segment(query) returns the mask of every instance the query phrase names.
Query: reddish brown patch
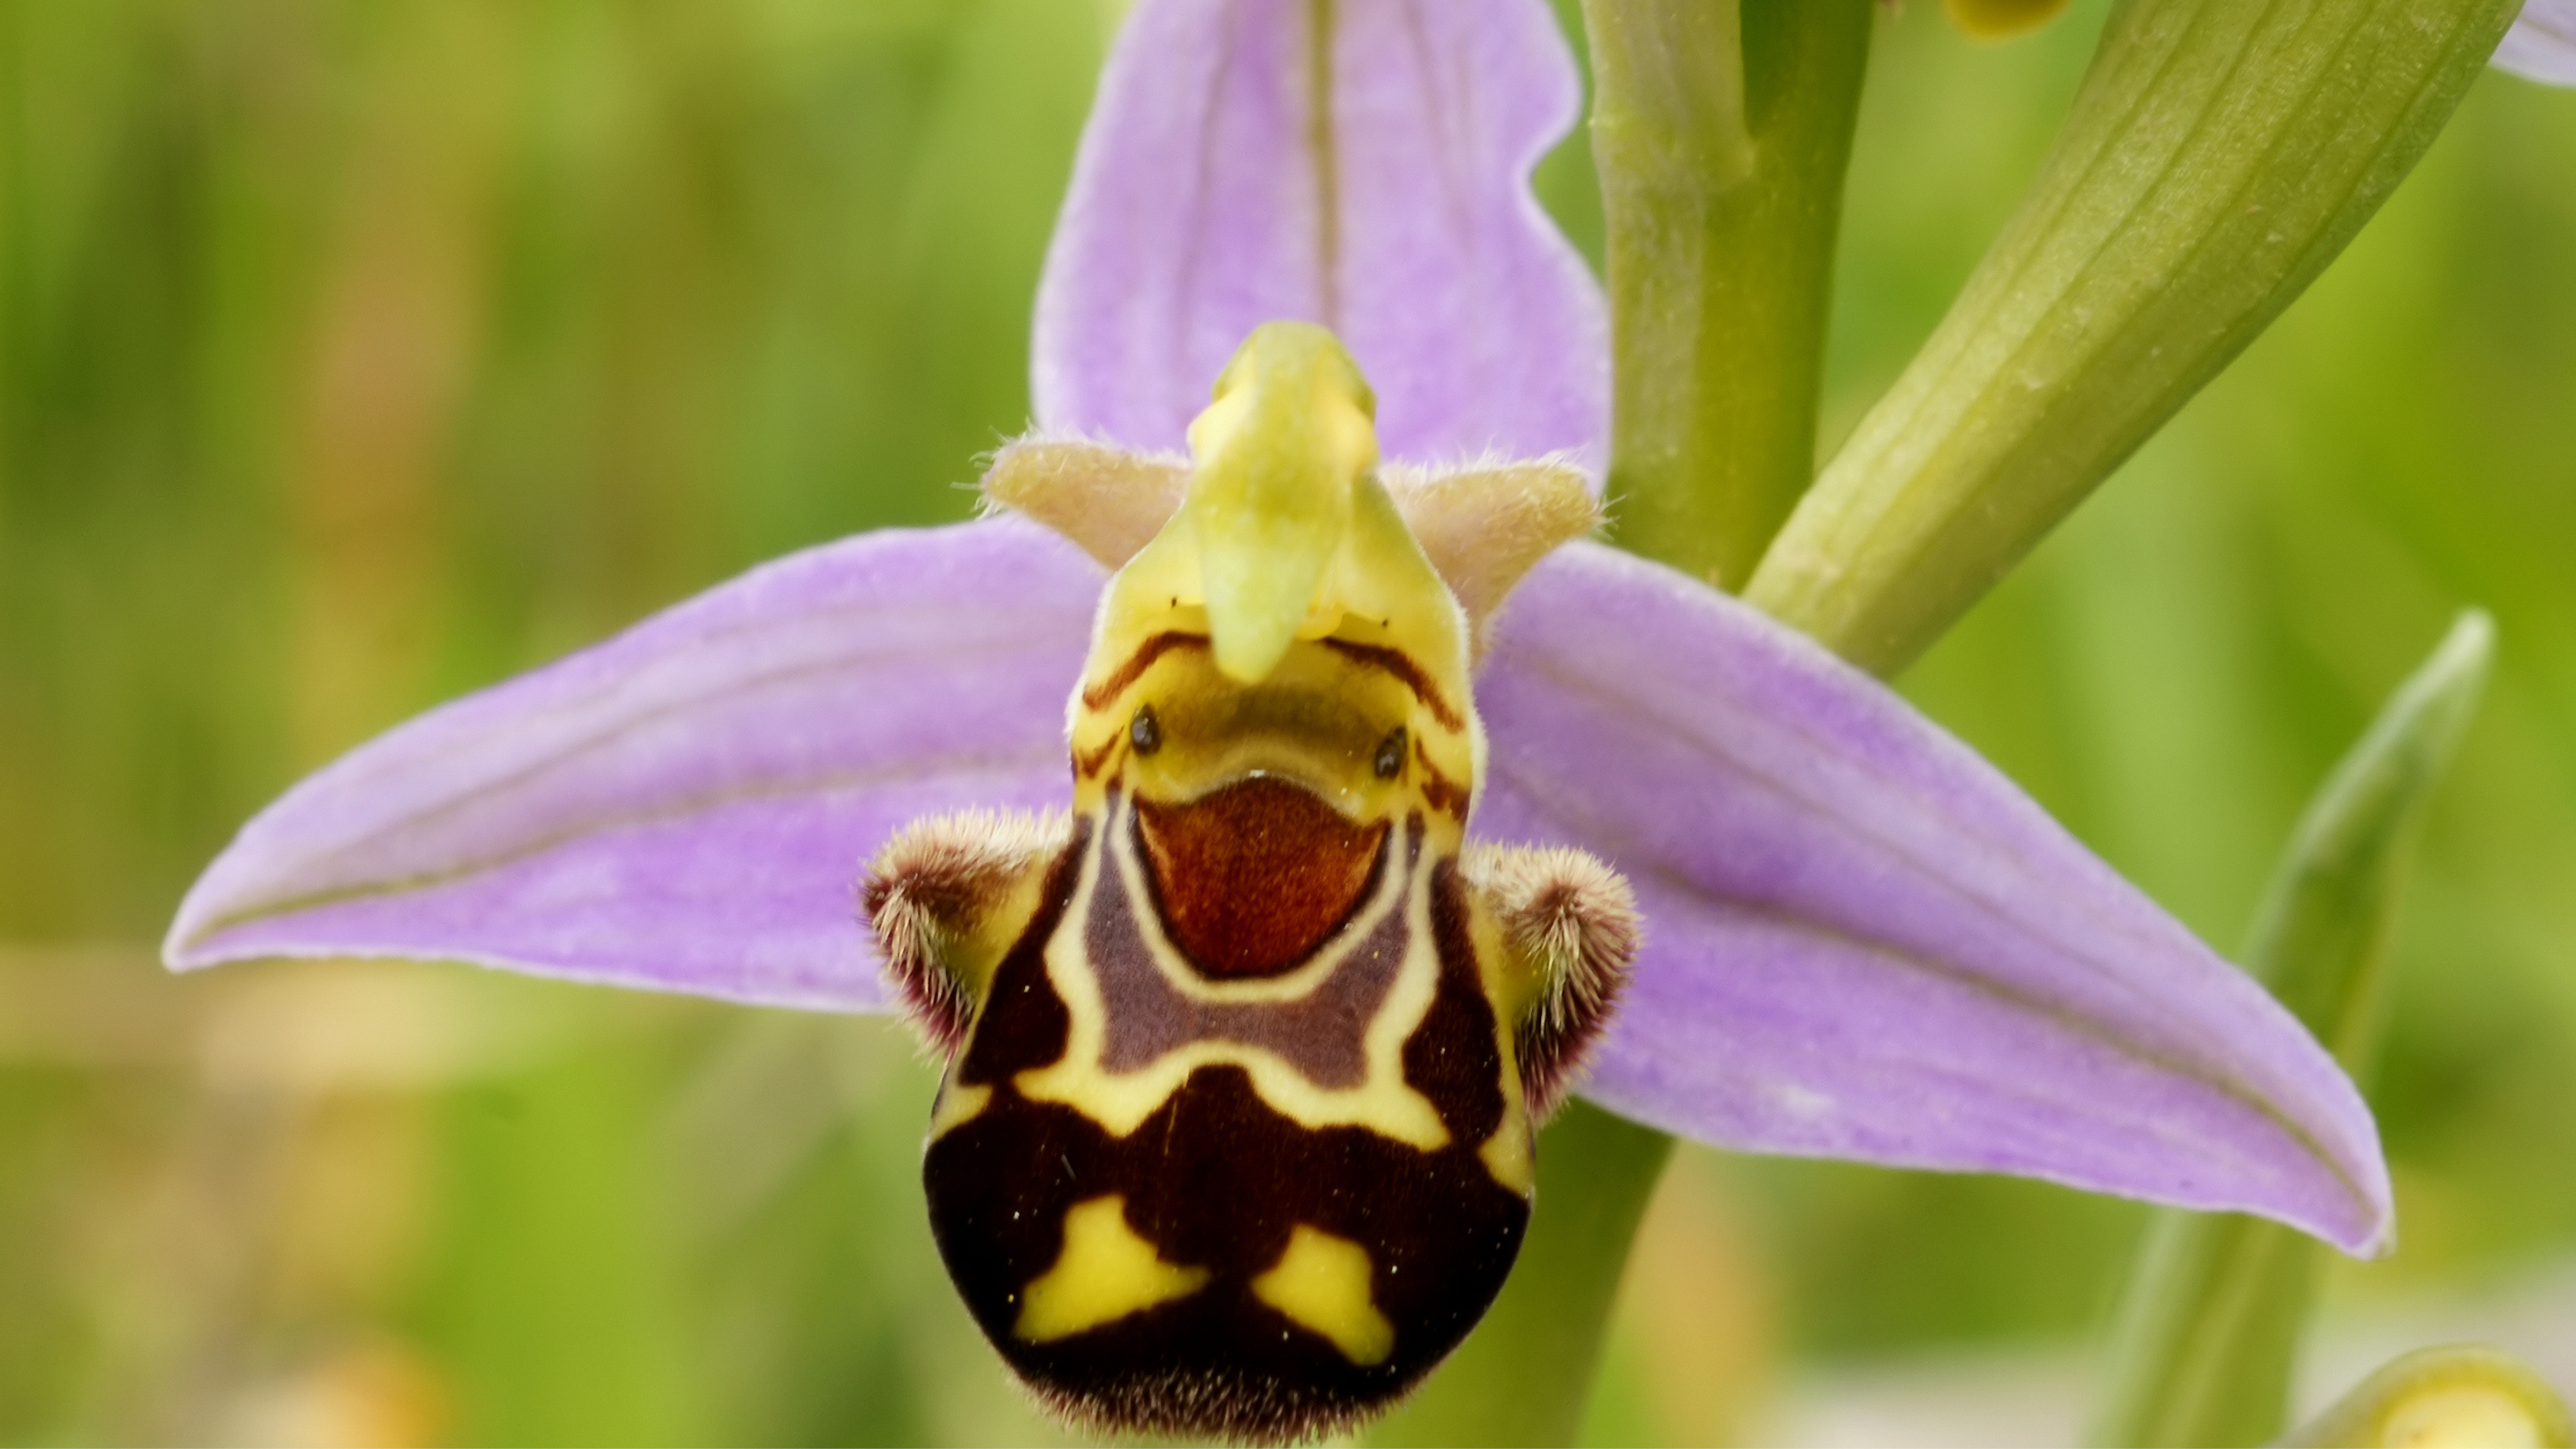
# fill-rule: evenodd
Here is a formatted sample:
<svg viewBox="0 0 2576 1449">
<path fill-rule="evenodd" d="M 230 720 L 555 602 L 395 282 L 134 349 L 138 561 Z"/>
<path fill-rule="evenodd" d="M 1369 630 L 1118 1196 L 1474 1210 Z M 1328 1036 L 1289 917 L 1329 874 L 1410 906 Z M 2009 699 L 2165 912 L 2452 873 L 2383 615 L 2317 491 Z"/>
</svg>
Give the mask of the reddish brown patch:
<svg viewBox="0 0 2576 1449">
<path fill-rule="evenodd" d="M 1445 728 L 1454 731 L 1464 729 L 1464 720 L 1422 668 L 1408 655 L 1396 648 L 1327 637 L 1319 642 L 1352 662 L 1388 673 L 1405 685 Z"/>
<path fill-rule="evenodd" d="M 1311 792 L 1273 778 L 1241 780 L 1186 805 L 1165 806 L 1139 799 L 1138 816 L 1155 902 L 1173 943 L 1205 974 L 1219 979 L 1276 975 L 1304 961 L 1349 917 L 1368 888 L 1387 833 L 1386 823 L 1363 827 L 1348 820 Z"/>
<path fill-rule="evenodd" d="M 1467 818 L 1472 795 L 1468 788 L 1450 780 L 1433 763 L 1418 739 L 1414 746 L 1415 761 L 1423 773 L 1421 793 L 1426 804 L 1464 823 Z"/>
<path fill-rule="evenodd" d="M 1172 650 L 1187 648 L 1209 648 L 1207 636 L 1168 631 L 1149 637 L 1110 675 L 1084 688 L 1082 698 L 1084 708 L 1096 711 L 1102 709 L 1133 685 L 1153 663 Z"/>
<path fill-rule="evenodd" d="M 1125 732 L 1121 731 L 1107 736 L 1096 750 L 1088 753 L 1076 752 L 1073 757 L 1073 762 L 1078 778 L 1086 780 L 1096 777 L 1107 764 L 1119 745 L 1124 741 Z"/>
</svg>

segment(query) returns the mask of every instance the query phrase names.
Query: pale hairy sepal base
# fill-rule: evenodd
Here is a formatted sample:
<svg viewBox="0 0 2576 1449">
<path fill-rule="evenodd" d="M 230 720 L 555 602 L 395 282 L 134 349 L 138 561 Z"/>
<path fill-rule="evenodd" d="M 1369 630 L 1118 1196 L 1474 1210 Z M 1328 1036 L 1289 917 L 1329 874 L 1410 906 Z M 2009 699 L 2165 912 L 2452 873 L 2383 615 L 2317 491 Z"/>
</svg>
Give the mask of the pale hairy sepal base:
<svg viewBox="0 0 2576 1449">
<path fill-rule="evenodd" d="M 1465 881 L 1500 929 L 1506 965 L 1520 987 L 1519 1000 L 1502 1003 L 1512 1016 L 1524 1096 L 1533 1122 L 1544 1122 L 1560 1107 L 1613 1017 L 1643 935 L 1643 921 L 1628 882 L 1596 857 L 1570 848 L 1512 847 L 1472 844 L 1460 862 Z"/>
<path fill-rule="evenodd" d="M 1002 954 L 1022 935 L 1038 908 L 1041 877 L 1070 840 L 1070 818 L 1061 811 L 1034 813 L 975 810 L 920 819 L 896 834 L 869 863 L 860 887 L 862 912 L 882 958 L 883 974 L 903 1014 L 934 1053 L 945 1056 L 963 1040 Z"/>
<path fill-rule="evenodd" d="M 1514 586 L 1551 550 L 1600 528 L 1604 518 L 1587 474 L 1570 456 L 1522 460 L 1485 457 L 1448 465 L 1384 464 L 1378 474 L 1408 528 L 1471 620 L 1478 636 Z M 1179 509 L 1188 485 L 1190 462 L 1180 454 L 1137 451 L 1078 436 L 1034 433 L 998 449 L 981 484 L 987 509 L 1020 514 L 1065 536 L 1106 568 L 1123 568 Z"/>
</svg>

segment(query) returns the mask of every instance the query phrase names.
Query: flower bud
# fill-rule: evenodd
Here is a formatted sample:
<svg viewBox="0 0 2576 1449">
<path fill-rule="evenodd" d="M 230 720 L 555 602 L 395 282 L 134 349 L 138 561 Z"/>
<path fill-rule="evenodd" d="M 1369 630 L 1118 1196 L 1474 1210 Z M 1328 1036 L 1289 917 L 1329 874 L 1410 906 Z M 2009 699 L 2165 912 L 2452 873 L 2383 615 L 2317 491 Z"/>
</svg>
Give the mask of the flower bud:
<svg viewBox="0 0 2576 1449">
<path fill-rule="evenodd" d="M 2492 1348 L 2470 1345 L 2427 1349 L 2404 1355 L 2378 1370 L 2323 1413 L 2279 1442 L 2288 1446 L 2483 1446 L 2489 1449 L 2563 1449 L 2576 1443 L 2576 1427 L 2561 1396 L 2516 1358 Z"/>
</svg>

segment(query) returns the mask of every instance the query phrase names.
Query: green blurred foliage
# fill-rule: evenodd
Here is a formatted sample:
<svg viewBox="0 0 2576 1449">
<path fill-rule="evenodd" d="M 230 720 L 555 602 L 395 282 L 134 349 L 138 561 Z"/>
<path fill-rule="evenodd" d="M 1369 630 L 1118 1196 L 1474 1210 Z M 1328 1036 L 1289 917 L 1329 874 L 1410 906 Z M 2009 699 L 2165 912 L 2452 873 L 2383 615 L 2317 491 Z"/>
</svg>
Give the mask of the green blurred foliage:
<svg viewBox="0 0 2576 1449">
<path fill-rule="evenodd" d="M 976 455 L 1024 423 L 1028 303 L 1114 5 L 1045 0 L 0 0 L 0 1441 L 1023 1441 L 1042 1435 L 945 1289 L 914 1185 L 930 1074 L 892 1026 L 657 1000 L 429 967 L 260 967 L 166 981 L 149 952 L 185 884 L 241 820 L 308 768 L 422 707 L 574 647 L 764 557 L 861 528 L 963 517 Z M 2576 1246 L 2576 764 L 2576 131 L 2576 98 L 2491 75 L 2416 177 L 2308 297 L 1909 678 L 1906 687 L 2200 932 L 2232 946 L 2302 800 L 2460 603 L 2491 608 L 2503 638 L 2496 688 L 2435 811 L 2398 946 L 2398 998 L 2379 1097 L 2405 1218 L 2399 1256 L 2338 1275 L 2328 1305 Z M 2132 1207 L 2032 1184 L 1684 1153 L 1648 1221 L 1593 1433 L 1602 1440 L 1727 1438 L 1786 1367 L 1927 1345 L 2083 1333 L 2098 1327 L 2141 1217 Z M 1830 445 L 1927 333 L 2044 150 L 2100 21 L 2098 2 L 2028 41 L 1971 45 L 1927 3 L 1881 17 L 1846 226 L 1825 431 Z M 1600 225 L 1580 137 L 1543 167 L 1542 191 L 1596 255 Z"/>
</svg>

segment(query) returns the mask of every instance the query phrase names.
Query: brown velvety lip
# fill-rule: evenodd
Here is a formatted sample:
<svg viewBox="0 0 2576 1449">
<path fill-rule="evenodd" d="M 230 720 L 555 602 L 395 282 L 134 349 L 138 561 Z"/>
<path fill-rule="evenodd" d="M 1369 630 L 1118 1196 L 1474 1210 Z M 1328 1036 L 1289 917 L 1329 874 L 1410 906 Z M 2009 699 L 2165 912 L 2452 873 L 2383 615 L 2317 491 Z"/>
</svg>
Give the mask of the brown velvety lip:
<svg viewBox="0 0 2576 1449">
<path fill-rule="evenodd" d="M 1177 806 L 1137 800 L 1137 823 L 1155 904 L 1170 939 L 1202 974 L 1218 979 L 1255 979 L 1284 973 L 1310 958 L 1355 911 L 1375 876 L 1388 832 L 1387 822 L 1364 826 L 1349 820 L 1312 792 L 1281 779 L 1256 775 Z"/>
</svg>

